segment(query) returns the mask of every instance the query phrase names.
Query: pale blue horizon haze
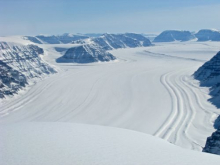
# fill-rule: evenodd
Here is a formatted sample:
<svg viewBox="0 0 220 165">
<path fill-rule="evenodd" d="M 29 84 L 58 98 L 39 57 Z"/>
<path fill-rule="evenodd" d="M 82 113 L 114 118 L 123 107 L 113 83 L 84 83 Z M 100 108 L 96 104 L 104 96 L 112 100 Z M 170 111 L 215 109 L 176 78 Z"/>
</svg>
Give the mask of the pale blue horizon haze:
<svg viewBox="0 0 220 165">
<path fill-rule="evenodd" d="M 126 32 L 147 33 L 158 33 L 164 30 L 174 29 L 183 30 L 197 31 L 200 29 L 212 29 L 210 28 L 220 29 L 220 0 L 165 0 L 157 0 L 153 1 L 149 0 L 137 0 L 133 1 L 125 0 L 77 0 L 0 0 L 0 36 L 11 35 L 16 35 L 59 34 L 68 32 L 71 33 L 102 33 L 106 32 L 111 33 L 122 33 Z"/>
</svg>

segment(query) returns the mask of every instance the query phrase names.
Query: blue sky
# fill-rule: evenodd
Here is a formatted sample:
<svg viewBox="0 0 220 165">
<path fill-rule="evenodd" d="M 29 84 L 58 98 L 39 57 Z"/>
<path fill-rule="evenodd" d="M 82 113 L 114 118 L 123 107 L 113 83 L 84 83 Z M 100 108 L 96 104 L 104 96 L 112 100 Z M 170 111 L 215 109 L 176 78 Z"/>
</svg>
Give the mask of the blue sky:
<svg viewBox="0 0 220 165">
<path fill-rule="evenodd" d="M 147 33 L 161 32 L 161 31 L 169 29 L 177 29 L 194 31 L 205 28 L 213 28 L 220 29 L 220 0 L 138 0 L 60 0 L 0 0 L 0 35 L 25 35 L 48 34 L 61 34 L 66 32 L 75 33 L 101 33 L 105 32 L 114 33 L 130 32 Z"/>
</svg>

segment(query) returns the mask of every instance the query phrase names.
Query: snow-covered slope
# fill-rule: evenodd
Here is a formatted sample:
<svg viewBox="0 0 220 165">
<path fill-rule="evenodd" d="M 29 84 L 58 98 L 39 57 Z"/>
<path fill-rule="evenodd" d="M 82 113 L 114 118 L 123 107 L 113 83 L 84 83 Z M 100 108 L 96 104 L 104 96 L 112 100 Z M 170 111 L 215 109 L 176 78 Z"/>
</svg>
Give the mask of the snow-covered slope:
<svg viewBox="0 0 220 165">
<path fill-rule="evenodd" d="M 220 41 L 220 31 L 216 30 L 207 29 L 203 29 L 201 30 L 194 35 L 198 38 L 198 41 Z"/>
<path fill-rule="evenodd" d="M 134 131 L 110 127 L 78 124 L 63 123 L 55 122 L 57 123 L 38 122 L 36 123 L 24 123 L 0 126 L 0 164 L 5 165 L 84 165 L 163 165 L 219 165 L 220 161 L 220 157 L 213 155 L 183 149 L 158 138 L 142 133 Z"/>
<path fill-rule="evenodd" d="M 101 62 L 113 60 L 117 59 L 112 55 L 113 54 L 107 52 L 103 49 L 97 45 L 93 44 L 86 44 L 88 45 L 84 45 L 76 47 L 75 47 L 68 49 L 64 55 L 56 60 L 58 62 L 68 62 L 85 63 L 96 62 L 101 61 Z"/>
<path fill-rule="evenodd" d="M 0 74 L 1 72 L 0 79 L 0 98 L 2 98 L 6 96 L 7 95 L 12 95 L 18 91 L 20 89 L 27 85 L 30 79 L 38 78 L 42 77 L 46 74 L 55 73 L 56 71 L 41 59 L 40 55 L 43 55 L 44 51 L 42 49 L 35 45 L 24 45 L 16 43 L 8 42 L 0 42 Z"/>
<path fill-rule="evenodd" d="M 187 31 L 170 30 L 168 30 L 166 31 L 165 31 L 160 34 L 155 38 L 153 42 L 166 42 L 181 41 L 188 41 L 194 39 L 195 37 L 191 32 Z"/>
</svg>

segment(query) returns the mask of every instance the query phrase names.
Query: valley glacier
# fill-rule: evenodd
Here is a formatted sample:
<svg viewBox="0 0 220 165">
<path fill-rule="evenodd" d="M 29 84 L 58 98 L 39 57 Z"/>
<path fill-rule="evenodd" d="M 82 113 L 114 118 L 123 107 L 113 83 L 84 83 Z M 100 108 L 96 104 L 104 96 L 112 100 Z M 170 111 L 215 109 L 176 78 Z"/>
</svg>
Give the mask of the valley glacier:
<svg viewBox="0 0 220 165">
<path fill-rule="evenodd" d="M 19 39 L 18 43 L 27 44 L 34 44 L 43 49 L 44 53 L 42 60 L 48 68 L 54 68 L 50 72 L 58 72 L 38 82 L 28 90 L 15 96 L 0 100 L 0 134 L 10 134 L 9 142 L 16 145 L 22 144 L 30 139 L 13 140 L 13 136 L 20 135 L 20 131 L 29 136 L 32 129 L 28 125 L 32 125 L 37 134 L 41 134 L 43 129 L 43 137 L 48 138 L 51 129 L 55 137 L 60 132 L 55 129 L 65 130 L 64 135 L 71 129 L 78 131 L 80 134 L 93 137 L 95 142 L 97 142 L 96 135 L 100 140 L 101 146 L 104 138 L 107 137 L 109 145 L 111 144 L 110 135 L 106 135 L 105 128 L 114 134 L 120 134 L 121 136 L 116 138 L 116 149 L 123 140 L 123 136 L 130 136 L 134 132 L 131 139 L 126 141 L 132 145 L 127 148 L 138 147 L 142 149 L 131 154 L 130 162 L 111 155 L 114 151 L 114 149 L 109 150 L 112 159 L 112 163 L 99 161 L 99 164 L 114 164 L 123 161 L 119 164 L 136 163 L 144 164 L 143 159 L 140 155 L 146 154 L 146 149 L 151 143 L 156 145 L 157 143 L 164 147 L 163 152 L 167 151 L 181 155 L 183 151 L 188 159 L 192 153 L 198 159 L 188 160 L 183 156 L 180 163 L 176 158 L 169 162 L 167 153 L 160 159 L 170 164 L 207 164 L 207 162 L 214 164 L 219 164 L 220 158 L 212 155 L 191 151 L 186 149 L 201 151 L 205 145 L 206 138 L 212 134 L 215 130 L 213 126 L 215 120 L 220 113 L 214 105 L 207 101 L 210 97 L 208 87 L 199 87 L 199 81 L 194 79 L 192 76 L 196 70 L 215 55 L 219 51 L 220 47 L 218 42 L 198 42 L 194 41 L 163 43 L 158 42 L 153 46 L 145 40 L 138 42 L 134 38 L 128 42 L 120 42 L 119 46 L 115 47 L 105 40 L 104 46 L 100 48 L 106 60 L 96 60 L 91 63 L 87 63 L 57 62 L 57 59 L 67 56 L 66 52 L 76 49 L 86 42 L 96 42 L 90 40 L 84 36 L 79 36 L 80 40 L 69 43 L 57 43 L 61 41 L 52 42 L 50 37 L 50 43 L 34 43 L 26 39 Z M 69 135 L 75 137 L 74 140 L 79 141 L 78 147 L 89 149 L 83 143 L 77 133 L 73 134 Z M 6 151 L 0 157 L 0 163 L 10 162 L 9 164 L 13 164 L 8 157 L 1 160 L 1 157 L 10 155 Z M 0 39 L 9 42 L 16 40 L 16 38 L 7 38 L 1 37 Z M 33 163 L 31 157 L 26 161 L 35 165 L 43 162 L 37 161 Z M 159 164 L 163 161 L 157 161 L 155 157 L 149 164 Z M 97 161 L 90 158 L 85 164 L 92 164 Z M 77 155 L 72 161 L 80 162 L 77 156 L 83 156 L 70 152 Z M 2 136 L 0 141 L 6 142 L 8 137 Z M 174 146 L 159 139 L 160 138 L 180 147 Z M 47 145 L 39 140 L 36 144 L 43 145 Z M 117 149 L 118 153 L 123 154 L 124 150 Z M 132 48 L 128 46 L 130 43 L 137 45 Z M 5 148 L 4 144 L 0 144 L 0 148 Z M 134 139 L 141 139 L 140 143 L 136 141 Z M 100 152 L 95 149 L 97 156 Z M 83 45 L 83 49 L 90 49 Z M 14 129 L 12 125 L 18 125 Z M 77 146 L 71 143 L 73 148 Z M 155 153 L 159 151 L 152 149 Z M 147 47 L 143 47 L 145 42 Z M 12 146 L 10 151 L 14 151 Z M 93 159 L 98 159 L 96 155 Z M 150 135 L 156 136 L 155 139 Z M 190 153 L 188 156 L 185 151 Z M 135 159 L 139 153 L 138 159 Z M 69 161 L 65 164 L 71 164 Z M 145 149 L 140 146 L 144 145 Z M 109 148 L 108 144 L 105 148 Z M 145 137 L 147 141 L 143 140 Z M 16 149 L 15 153 L 18 154 Z"/>
</svg>

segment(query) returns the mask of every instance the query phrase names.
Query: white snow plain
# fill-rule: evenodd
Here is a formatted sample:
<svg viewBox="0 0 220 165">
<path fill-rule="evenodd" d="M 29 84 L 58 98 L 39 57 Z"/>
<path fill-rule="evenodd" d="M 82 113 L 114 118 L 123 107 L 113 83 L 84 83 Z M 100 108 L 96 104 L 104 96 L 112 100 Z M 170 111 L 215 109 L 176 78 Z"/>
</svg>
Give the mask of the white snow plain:
<svg viewBox="0 0 220 165">
<path fill-rule="evenodd" d="M 220 160 L 219 156 L 183 149 L 158 138 L 142 133 L 134 131 L 117 128 L 113 128 L 104 126 L 99 126 L 69 123 L 49 122 L 30 122 L 28 123 L 21 123 L 4 126 L 0 126 L 0 134 L 5 136 L 0 136 L 0 164 L 5 165 L 162 165 L 160 164 L 169 165 L 219 165 Z"/>
<path fill-rule="evenodd" d="M 163 145 L 168 148 L 172 148 L 167 143 L 147 135 L 139 133 L 135 133 L 131 137 L 132 131 L 125 132 L 119 129 L 103 127 L 99 128 L 91 126 L 76 126 L 73 124 L 57 124 L 61 122 L 89 124 L 123 128 L 157 136 L 181 147 L 201 151 L 205 144 L 206 138 L 214 132 L 213 123 L 216 118 L 220 113 L 218 109 L 208 102 L 208 89 L 199 87 L 199 82 L 192 79 L 192 74 L 206 61 L 216 54 L 219 50 L 220 46 L 218 42 L 176 42 L 172 43 L 159 43 L 151 47 L 131 48 L 109 51 L 119 59 L 111 62 L 83 64 L 67 63 L 59 64 L 54 61 L 62 55 L 54 50 L 54 45 L 40 45 L 46 52 L 43 58 L 57 68 L 59 73 L 52 76 L 39 82 L 29 90 L 18 97 L 1 101 L 0 114 L 0 122 L 2 126 L 3 141 L 9 137 L 9 144 L 15 140 L 15 136 L 25 143 L 26 139 L 20 132 L 23 128 L 28 130 L 23 134 L 32 136 L 30 132 L 31 129 L 35 130 L 49 141 L 52 136 L 50 130 L 56 127 L 59 130 L 51 131 L 59 138 L 56 139 L 58 144 L 56 152 L 51 145 L 52 156 L 60 161 L 67 162 L 61 164 L 68 164 L 68 160 L 78 161 L 85 160 L 85 162 L 79 162 L 78 164 L 124 164 L 162 164 L 206 164 L 204 159 L 214 162 L 209 164 L 215 164 L 220 163 L 219 157 L 182 149 L 166 149 L 162 152 Z M 129 145 L 126 152 L 122 149 L 118 151 L 119 156 L 114 158 L 115 151 L 111 149 L 111 144 L 107 144 L 103 148 L 109 153 L 110 157 L 106 156 L 103 150 L 91 152 L 98 141 L 88 138 L 95 136 L 103 136 L 109 139 L 118 140 L 116 148 L 122 145 Z M 10 156 L 10 152 L 16 154 L 20 150 L 25 150 L 28 145 L 35 142 L 41 146 L 47 145 L 47 141 L 39 140 L 40 134 L 26 145 L 20 146 L 15 142 L 14 146 L 18 145 L 21 148 L 12 149 L 0 156 Z M 69 129 L 74 129 L 87 137 L 89 145 L 85 146 L 81 140 L 79 134 L 74 141 L 64 138 Z M 81 146 L 82 148 L 78 154 L 72 159 L 69 155 L 65 153 L 64 149 L 58 150 L 63 147 L 70 151 L 76 153 Z M 91 154 L 93 153 L 94 159 L 81 154 L 83 150 Z M 181 155 L 176 150 L 186 153 L 185 157 L 176 162 Z M 102 131 L 107 132 L 112 130 L 111 136 L 107 136 L 101 135 Z M 134 153 L 131 147 L 137 150 L 141 145 L 141 150 L 140 154 Z M 76 143 L 80 145 L 68 148 L 68 140 L 70 144 Z M 22 126 L 16 126 L 18 122 L 27 122 Z M 157 154 L 157 157 L 146 156 L 153 153 Z M 52 164 L 47 162 L 51 155 L 49 154 L 45 164 Z M 42 152 L 42 154 L 46 154 L 50 147 L 49 148 Z M 21 154 L 22 160 L 25 160 L 25 155 Z M 177 154 L 176 158 L 168 153 Z M 125 140 L 131 136 L 130 142 Z M 38 148 L 39 156 L 43 156 Z M 146 135 L 146 142 L 142 142 Z M 99 147 L 104 145 L 105 139 Z M 197 159 L 192 155 L 199 155 Z M 164 154 L 164 159 L 159 157 Z M 35 162 L 40 162 L 39 157 Z M 44 122 L 50 122 L 50 124 L 44 124 Z M 90 130 L 91 135 L 86 133 Z M 124 159 L 127 153 L 127 160 Z M 138 139 L 140 135 L 142 140 Z M 6 145 L 0 144 L 4 146 L 6 150 Z M 15 160 L 19 160 L 18 156 Z M 36 122 L 40 124 L 31 123 Z"/>
</svg>

